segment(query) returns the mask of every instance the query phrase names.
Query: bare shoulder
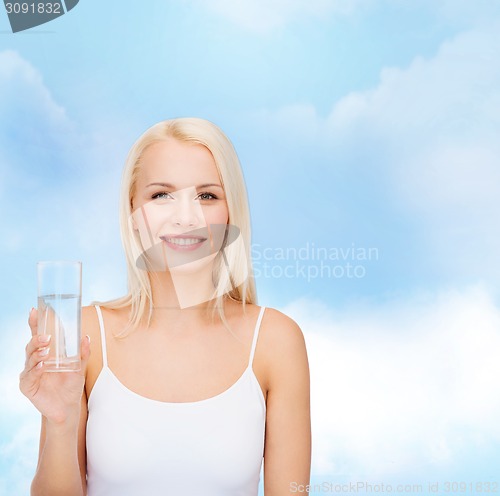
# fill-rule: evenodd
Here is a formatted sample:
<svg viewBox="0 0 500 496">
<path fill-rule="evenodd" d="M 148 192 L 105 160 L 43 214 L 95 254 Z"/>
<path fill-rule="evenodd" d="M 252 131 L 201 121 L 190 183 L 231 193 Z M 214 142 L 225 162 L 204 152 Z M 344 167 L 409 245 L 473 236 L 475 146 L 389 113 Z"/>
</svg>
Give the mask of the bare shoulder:
<svg viewBox="0 0 500 496">
<path fill-rule="evenodd" d="M 270 390 L 290 381 L 303 380 L 307 381 L 309 371 L 305 339 L 302 330 L 294 320 L 285 314 L 273 308 L 266 308 L 262 324 L 260 338 L 261 352 L 265 361 L 268 365 L 268 385 Z"/>
<path fill-rule="evenodd" d="M 265 307 L 265 311 L 263 317 L 259 334 L 259 343 L 266 342 L 265 348 L 272 347 L 282 348 L 283 346 L 292 347 L 294 346 L 299 347 L 304 346 L 304 339 L 302 331 L 297 323 L 290 317 L 276 309 L 269 307 Z M 262 307 L 254 304 L 247 303 L 243 315 L 241 312 L 241 305 L 236 305 L 228 314 L 237 316 L 238 322 L 242 319 L 244 320 L 248 319 L 253 323 L 257 319 Z"/>
<path fill-rule="evenodd" d="M 281 354 L 285 351 L 289 352 L 298 351 L 305 348 L 305 342 L 302 330 L 296 322 L 291 318 L 277 309 L 266 307 L 262 324 L 262 338 L 266 341 L 269 346 L 277 351 Z"/>
<path fill-rule="evenodd" d="M 98 314 L 95 306 L 87 306 L 82 308 L 82 334 L 89 334 L 92 343 L 94 337 L 100 340 L 100 328 Z M 117 309 L 100 306 L 100 308 L 106 328 L 114 326 L 127 318 L 127 312 L 123 309 Z"/>
</svg>

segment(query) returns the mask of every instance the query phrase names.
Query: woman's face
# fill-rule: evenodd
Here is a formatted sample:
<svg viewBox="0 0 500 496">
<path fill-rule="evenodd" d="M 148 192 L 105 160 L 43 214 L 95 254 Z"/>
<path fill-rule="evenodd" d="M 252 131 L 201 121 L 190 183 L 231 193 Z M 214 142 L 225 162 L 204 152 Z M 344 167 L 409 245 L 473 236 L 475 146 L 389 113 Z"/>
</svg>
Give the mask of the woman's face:
<svg viewBox="0 0 500 496">
<path fill-rule="evenodd" d="M 171 138 L 166 141 L 153 144 L 145 150 L 140 160 L 139 171 L 132 199 L 133 212 L 132 216 L 134 228 L 138 230 L 142 246 L 149 261 L 159 270 L 165 270 L 183 266 L 210 256 L 219 251 L 222 243 L 223 231 L 228 221 L 229 214 L 225 195 L 213 157 L 209 150 L 201 145 L 186 143 Z"/>
</svg>

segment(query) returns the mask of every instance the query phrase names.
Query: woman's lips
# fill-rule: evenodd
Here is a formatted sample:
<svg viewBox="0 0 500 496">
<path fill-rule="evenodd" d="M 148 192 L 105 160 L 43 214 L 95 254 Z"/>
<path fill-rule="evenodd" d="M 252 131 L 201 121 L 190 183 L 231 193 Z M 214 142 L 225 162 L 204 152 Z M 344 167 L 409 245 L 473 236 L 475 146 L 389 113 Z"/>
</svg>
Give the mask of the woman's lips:
<svg viewBox="0 0 500 496">
<path fill-rule="evenodd" d="M 174 250 L 183 252 L 192 251 L 198 249 L 207 239 L 197 236 L 191 236 L 187 235 L 177 236 L 176 235 L 168 236 L 170 235 L 160 236 L 160 237 L 165 243 L 168 247 Z"/>
</svg>

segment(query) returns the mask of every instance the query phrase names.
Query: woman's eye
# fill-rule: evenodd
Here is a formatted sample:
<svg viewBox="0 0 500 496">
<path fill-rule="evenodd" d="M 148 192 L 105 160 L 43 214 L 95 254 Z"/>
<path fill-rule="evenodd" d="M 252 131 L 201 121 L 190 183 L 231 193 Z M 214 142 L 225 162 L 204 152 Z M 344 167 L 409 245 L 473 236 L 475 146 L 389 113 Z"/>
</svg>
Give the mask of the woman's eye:
<svg viewBox="0 0 500 496">
<path fill-rule="evenodd" d="M 172 198 L 170 194 L 171 193 L 164 192 L 160 192 L 155 194 L 152 196 L 152 199 L 163 199 Z"/>
<path fill-rule="evenodd" d="M 217 198 L 214 194 L 206 192 L 199 194 L 199 199 L 202 200 L 210 200 L 217 199 Z"/>
</svg>

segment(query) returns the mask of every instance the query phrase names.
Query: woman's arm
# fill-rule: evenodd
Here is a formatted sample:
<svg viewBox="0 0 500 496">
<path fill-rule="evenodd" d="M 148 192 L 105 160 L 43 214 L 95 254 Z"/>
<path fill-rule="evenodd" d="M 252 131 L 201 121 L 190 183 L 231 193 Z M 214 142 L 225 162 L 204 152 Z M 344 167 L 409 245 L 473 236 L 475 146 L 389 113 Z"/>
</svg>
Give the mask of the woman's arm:
<svg viewBox="0 0 500 496">
<path fill-rule="evenodd" d="M 73 414 L 63 422 L 52 422 L 42 415 L 39 457 L 36 473 L 31 486 L 31 496 L 45 495 L 50 496 L 65 495 L 86 495 L 86 455 L 85 444 L 87 413 L 87 400 L 84 392 L 81 402 L 80 411 Z"/>
<path fill-rule="evenodd" d="M 311 449 L 310 396 L 309 368 L 306 348 L 302 332 L 296 323 L 279 312 L 271 310 L 268 316 L 265 350 L 270 350 L 267 355 L 269 360 L 269 375 L 267 401 L 267 415 L 264 460 L 264 496 L 282 496 L 294 494 L 293 488 L 301 485 L 306 486 L 310 479 Z"/>
<path fill-rule="evenodd" d="M 42 424 L 38 465 L 31 487 L 31 495 L 36 496 L 40 495 L 55 496 L 77 496 L 86 494 L 85 434 L 87 414 L 87 402 L 84 388 L 86 367 L 90 352 L 90 344 L 87 338 L 82 339 L 81 348 L 82 368 L 77 372 L 45 372 L 43 361 L 46 355 L 43 351 L 50 345 L 37 335 L 37 314 L 35 309 L 30 313 L 29 324 L 33 335 L 26 348 L 26 365 L 20 376 L 20 389 L 42 414 Z"/>
</svg>

